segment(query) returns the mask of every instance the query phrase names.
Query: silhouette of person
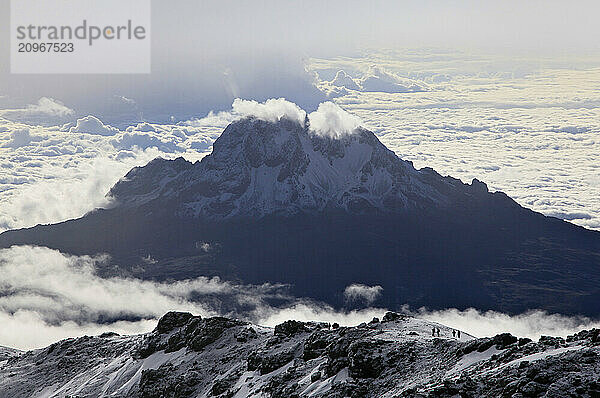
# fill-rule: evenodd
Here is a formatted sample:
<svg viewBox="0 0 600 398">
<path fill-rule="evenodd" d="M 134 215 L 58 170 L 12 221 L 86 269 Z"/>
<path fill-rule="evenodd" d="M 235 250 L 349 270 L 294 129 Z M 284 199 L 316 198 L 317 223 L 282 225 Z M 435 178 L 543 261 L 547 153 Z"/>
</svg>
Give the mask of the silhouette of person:
<svg viewBox="0 0 600 398">
<path fill-rule="evenodd" d="M 440 330 L 441 329 L 437 328 L 437 337 L 440 337 Z"/>
<path fill-rule="evenodd" d="M 436 329 L 434 328 L 432 328 L 432 336 L 435 337 L 435 333 Z"/>
<path fill-rule="evenodd" d="M 453 329 L 452 332 L 453 337 L 457 336 L 456 335 L 456 330 Z"/>
<path fill-rule="evenodd" d="M 460 329 L 459 331 L 458 329 L 457 334 L 458 339 L 460 339 L 461 335 Z"/>
</svg>

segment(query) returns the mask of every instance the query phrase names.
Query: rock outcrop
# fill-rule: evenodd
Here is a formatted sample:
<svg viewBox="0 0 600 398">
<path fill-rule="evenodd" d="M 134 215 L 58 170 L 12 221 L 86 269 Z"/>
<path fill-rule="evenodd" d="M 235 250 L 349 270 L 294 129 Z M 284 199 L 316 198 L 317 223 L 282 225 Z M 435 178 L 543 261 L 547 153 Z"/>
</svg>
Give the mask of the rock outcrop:
<svg viewBox="0 0 600 398">
<path fill-rule="evenodd" d="M 26 352 L 3 350 L 0 359 L 0 396 L 13 397 L 49 396 L 56 397 L 97 397 L 101 396 L 151 398 L 166 397 L 334 397 L 544 397 L 598 397 L 600 393 L 600 343 L 597 330 L 582 331 L 567 338 L 543 337 L 536 342 L 506 334 L 477 339 L 463 332 L 460 339 L 452 337 L 452 330 L 442 325 L 394 313 L 385 314 L 382 322 L 372 322 L 354 327 L 333 327 L 328 324 L 287 321 L 271 329 L 227 318 L 203 318 L 186 313 L 171 312 L 162 317 L 154 331 L 140 336 L 120 336 L 115 334 L 64 340 L 43 349 Z M 430 332 L 433 327 L 440 329 L 440 337 L 432 337 Z"/>
</svg>

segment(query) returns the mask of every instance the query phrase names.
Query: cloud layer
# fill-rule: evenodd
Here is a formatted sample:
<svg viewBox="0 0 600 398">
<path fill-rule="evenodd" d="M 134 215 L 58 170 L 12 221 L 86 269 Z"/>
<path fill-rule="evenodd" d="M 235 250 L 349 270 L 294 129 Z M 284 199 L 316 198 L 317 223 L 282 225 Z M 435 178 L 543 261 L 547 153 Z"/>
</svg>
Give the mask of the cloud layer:
<svg viewBox="0 0 600 398">
<path fill-rule="evenodd" d="M 129 334 L 149 331 L 155 326 L 158 318 L 168 311 L 175 310 L 188 311 L 204 316 L 221 315 L 235 317 L 267 326 L 273 326 L 286 320 L 336 322 L 342 325 L 351 326 L 385 315 L 386 309 L 369 307 L 381 292 L 381 287 L 355 284 L 348 287 L 343 293 L 356 304 L 353 311 L 341 311 L 324 304 L 287 295 L 285 286 L 269 284 L 257 285 L 240 285 L 214 278 L 199 278 L 170 282 L 154 282 L 125 277 L 101 278 L 98 273 L 105 263 L 106 258 L 102 256 L 71 256 L 43 247 L 18 246 L 0 250 L 0 316 L 0 345 L 23 349 L 42 347 L 63 338 L 113 331 Z M 444 324 L 480 337 L 506 332 L 537 339 L 541 335 L 568 335 L 585 328 L 600 327 L 600 323 L 586 318 L 561 316 L 535 311 L 515 316 L 494 312 L 482 312 L 472 309 L 462 311 L 451 309 L 442 311 L 410 310 L 403 308 L 404 313 Z"/>
<path fill-rule="evenodd" d="M 466 332 L 477 337 L 493 336 L 500 333 L 508 332 L 516 336 L 537 339 L 542 335 L 551 336 L 560 336 L 565 337 L 578 331 L 585 329 L 600 328 L 600 320 L 594 320 L 584 317 L 573 317 L 556 314 L 550 314 L 544 311 L 534 310 L 521 314 L 512 316 L 507 314 L 491 311 L 483 312 L 472 308 L 467 310 L 449 309 L 441 311 L 428 311 L 424 309 L 408 313 L 421 318 L 437 322 Z"/>
<path fill-rule="evenodd" d="M 286 319 L 336 321 L 345 324 L 353 324 L 372 319 L 373 315 L 382 311 L 373 309 L 343 313 L 337 312 L 330 307 L 287 296 L 285 292 L 285 286 L 269 284 L 257 285 L 238 285 L 215 278 L 202 277 L 172 282 L 155 282 L 123 277 L 102 278 L 96 273 L 107 261 L 106 256 L 70 256 L 45 247 L 17 246 L 0 251 L 0 320 L 3 326 L 0 332 L 0 345 L 22 348 L 42 347 L 60 338 L 110 330 L 128 333 L 137 333 L 150 330 L 161 315 L 172 310 L 188 311 L 204 316 L 226 315 L 250 320 L 270 327 Z M 274 307 L 269 304 L 270 299 L 290 304 L 283 308 Z"/>
<path fill-rule="evenodd" d="M 0 109 L 0 117 L 4 117 L 14 121 L 27 123 L 49 125 L 66 122 L 71 117 L 75 114 L 74 110 L 64 105 L 61 101 L 47 97 L 42 97 L 34 104 L 29 104 L 21 108 Z"/>
<path fill-rule="evenodd" d="M 383 66 L 386 71 L 426 86 L 428 90 L 417 92 L 368 92 L 352 90 L 336 94 L 335 103 L 362 120 L 362 125 L 376 133 L 382 142 L 404 159 L 413 161 L 416 167 L 432 167 L 443 175 L 450 175 L 468 182 L 475 178 L 485 181 L 492 190 L 502 190 L 526 207 L 594 229 L 600 229 L 600 184 L 598 165 L 600 161 L 600 96 L 595 88 L 600 82 L 597 59 L 569 59 L 568 63 L 555 58 L 511 58 L 435 50 L 414 50 L 410 51 L 370 52 L 362 56 L 311 60 L 310 71 L 317 75 L 317 85 L 326 90 L 331 81 L 353 76 L 356 81 L 369 74 L 373 64 Z"/>
<path fill-rule="evenodd" d="M 41 223 L 53 223 L 81 216 L 94 208 L 106 206 L 109 202 L 105 196 L 112 185 L 133 167 L 143 165 L 157 156 L 168 158 L 183 156 L 192 161 L 200 159 L 210 150 L 212 143 L 228 122 L 221 118 L 212 125 L 210 119 L 203 123 L 174 125 L 153 125 L 141 123 L 130 127 L 123 131 L 107 125 L 95 117 L 89 116 L 66 125 L 49 127 L 14 122 L 0 118 L 0 231 L 31 226 Z"/>
</svg>

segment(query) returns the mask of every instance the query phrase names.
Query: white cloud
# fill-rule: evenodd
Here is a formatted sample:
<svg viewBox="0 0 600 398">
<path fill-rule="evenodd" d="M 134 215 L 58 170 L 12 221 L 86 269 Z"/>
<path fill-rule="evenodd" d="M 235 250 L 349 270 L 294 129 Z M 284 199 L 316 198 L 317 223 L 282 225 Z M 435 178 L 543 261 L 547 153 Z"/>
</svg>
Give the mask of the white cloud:
<svg viewBox="0 0 600 398">
<path fill-rule="evenodd" d="M 94 208 L 103 207 L 109 204 L 109 200 L 105 195 L 113 184 L 135 165 L 142 165 L 158 155 L 158 151 L 132 152 L 132 157 L 124 157 L 119 160 L 109 157 L 101 156 L 91 159 L 73 160 L 73 155 L 66 154 L 52 157 L 60 159 L 67 157 L 64 161 L 50 161 L 45 159 L 35 162 L 33 155 L 30 162 L 22 162 L 8 171 L 13 174 L 13 179 L 4 181 L 4 187 L 13 187 L 0 193 L 2 206 L 0 210 L 0 230 L 10 229 L 34 225 L 40 223 L 53 223 L 81 216 Z M 8 159 L 14 159 L 18 156 L 14 155 Z"/>
<path fill-rule="evenodd" d="M 70 256 L 44 247 L 17 246 L 0 251 L 0 318 L 13 328 L 2 328 L 0 335 L 0 345 L 24 348 L 39 347 L 48 343 L 48 338 L 62 338 L 72 335 L 77 331 L 80 335 L 90 330 L 98 331 L 113 327 L 137 330 L 153 325 L 147 320 L 156 320 L 166 312 L 173 310 L 183 310 L 206 316 L 213 316 L 217 313 L 207 305 L 191 300 L 192 296 L 209 296 L 211 304 L 221 297 L 219 308 L 234 308 L 238 306 L 261 308 L 266 305 L 261 301 L 270 295 L 278 295 L 279 285 L 238 286 L 213 278 L 200 277 L 195 279 L 164 283 L 117 277 L 101 278 L 96 273 L 96 269 L 108 259 L 104 256 Z M 20 333 L 28 327 L 36 327 L 35 333 Z M 141 322 L 127 323 L 121 321 L 138 318 Z M 48 337 L 42 332 L 50 332 Z"/>
<path fill-rule="evenodd" d="M 226 111 L 216 112 L 210 111 L 205 117 L 201 118 L 195 118 L 184 122 L 181 124 L 188 126 L 206 128 L 217 128 L 221 131 L 229 124 L 237 118 L 232 112 Z"/>
<path fill-rule="evenodd" d="M 36 123 L 48 125 L 63 122 L 74 115 L 74 110 L 66 106 L 61 102 L 55 99 L 47 97 L 41 97 L 36 104 L 29 104 L 22 108 L 4 109 L 0 109 L 0 116 L 13 121 L 32 123 Z"/>
<path fill-rule="evenodd" d="M 59 339 L 87 334 L 95 334 L 110 330 L 122 333 L 137 333 L 151 330 L 158 318 L 168 311 L 175 310 L 188 311 L 205 316 L 223 315 L 243 318 L 269 327 L 289 319 L 335 322 L 345 325 L 352 325 L 371 320 L 375 316 L 381 316 L 384 310 L 371 308 L 347 312 L 336 311 L 332 307 L 286 296 L 281 285 L 237 285 L 214 278 L 203 277 L 172 282 L 157 282 L 118 277 L 100 278 L 95 271 L 107 260 L 107 256 L 71 256 L 44 247 L 17 246 L 0 250 L 0 320 L 4 326 L 0 331 L 0 345 L 26 349 L 44 346 Z M 288 304 L 280 308 L 266 304 L 269 297 Z M 151 259 L 142 257 L 141 262 L 148 263 Z"/>
<path fill-rule="evenodd" d="M 365 75 L 358 80 L 358 84 L 360 85 L 361 91 L 368 92 L 401 93 L 419 92 L 428 90 L 425 84 L 406 78 L 401 77 L 390 71 L 378 66 L 371 66 Z"/>
<path fill-rule="evenodd" d="M 10 133 L 10 140 L 3 145 L 3 147 L 8 148 L 12 148 L 14 149 L 29 145 L 32 141 L 30 134 L 29 128 L 20 128 L 15 130 Z"/>
<path fill-rule="evenodd" d="M 120 135 L 110 142 L 118 149 L 139 149 L 144 150 L 150 148 L 155 148 L 164 153 L 172 153 L 183 152 L 185 151 L 184 147 L 179 145 L 184 140 L 179 140 L 171 135 L 171 137 L 158 133 L 143 132 L 141 133 L 135 131 L 131 132 L 127 132 Z"/>
<path fill-rule="evenodd" d="M 252 116 L 265 121 L 276 122 L 283 117 L 304 124 L 307 113 L 297 105 L 283 98 L 271 99 L 261 103 L 237 98 L 233 102 L 231 112 L 209 113 L 206 118 L 191 120 L 184 124 L 197 127 L 212 126 L 224 127 L 233 121 L 242 117 Z M 329 101 L 319 104 L 318 109 L 308 115 L 311 129 L 316 133 L 336 138 L 353 132 L 361 123 L 359 118 L 343 110 L 339 105 Z"/>
<path fill-rule="evenodd" d="M 45 321 L 40 313 L 31 311 L 18 311 L 13 314 L 0 312 L 0 322 L 3 326 L 0 330 L 0 344 L 6 346 L 25 350 L 45 347 L 53 343 L 66 338 L 80 337 L 84 335 L 98 335 L 105 332 L 115 332 L 121 334 L 136 334 L 149 332 L 156 326 L 157 320 L 123 321 L 119 321 L 104 324 L 88 323 L 83 324 L 71 321 L 66 321 L 54 324 L 50 324 Z"/>
<path fill-rule="evenodd" d="M 46 114 L 52 116 L 68 116 L 74 114 L 74 111 L 66 106 L 61 102 L 57 100 L 51 98 L 45 97 L 41 97 L 36 105 L 31 105 L 27 106 L 27 110 L 31 112 L 38 112 Z"/>
<path fill-rule="evenodd" d="M 89 115 L 83 118 L 78 119 L 75 126 L 69 128 L 69 133 L 80 133 L 95 134 L 105 136 L 112 136 L 118 133 L 119 131 L 118 129 L 108 125 L 103 124 L 99 119 L 91 115 Z"/>
<path fill-rule="evenodd" d="M 187 301 L 185 295 L 196 284 L 214 285 L 214 289 L 225 288 L 215 281 L 207 280 L 183 282 L 170 285 L 131 279 L 113 278 L 102 279 L 95 274 L 96 267 L 106 261 L 106 257 L 101 256 L 91 257 L 77 257 L 65 255 L 57 251 L 40 247 L 19 246 L 0 251 L 0 267 L 2 274 L 0 285 L 5 294 L 0 299 L 0 307 L 4 312 L 13 313 L 17 311 L 35 311 L 40 313 L 46 322 L 77 321 L 90 322 L 103 318 L 114 319 L 135 316 L 146 318 L 159 316 L 167 310 L 186 308 L 204 312 L 202 308 Z"/>
<path fill-rule="evenodd" d="M 325 102 L 320 104 L 317 110 L 309 114 L 310 128 L 318 134 L 335 138 L 339 138 L 345 135 L 350 134 L 356 130 L 361 123 L 359 118 L 345 111 L 337 105 L 332 102 Z"/>
<path fill-rule="evenodd" d="M 411 77 L 404 77 L 397 74 L 380 66 L 372 65 L 364 72 L 360 78 L 354 78 L 343 70 L 338 70 L 333 80 L 329 81 L 320 79 L 318 73 L 311 69 L 311 66 L 307 67 L 307 72 L 315 78 L 315 86 L 330 98 L 338 97 L 352 94 L 354 92 L 404 93 L 414 93 L 418 92 L 429 91 L 429 88 L 424 79 L 415 79 Z M 356 70 L 362 69 L 359 65 Z M 440 81 L 439 77 L 435 81 Z M 355 72 L 358 74 L 362 72 Z"/>
<path fill-rule="evenodd" d="M 382 287 L 378 285 L 374 286 L 369 286 L 362 284 L 353 284 L 346 287 L 344 291 L 344 297 L 347 301 L 352 302 L 363 302 L 369 305 L 376 301 L 383 291 Z"/>
<path fill-rule="evenodd" d="M 438 322 L 447 326 L 465 331 L 472 335 L 479 337 L 493 336 L 500 333 L 508 332 L 516 336 L 537 339 L 542 335 L 551 336 L 560 336 L 564 337 L 584 329 L 600 328 L 600 321 L 595 321 L 585 317 L 566 316 L 557 314 L 552 314 L 542 311 L 536 310 L 516 315 L 510 315 L 493 311 L 481 311 L 471 308 L 466 310 L 449 309 L 438 311 L 429 311 L 422 309 L 410 314 L 429 320 Z"/>
<path fill-rule="evenodd" d="M 257 322 L 261 325 L 272 327 L 287 320 L 296 320 L 305 322 L 312 321 L 320 322 L 337 323 L 342 326 L 355 326 L 363 322 L 370 322 L 375 316 L 380 318 L 385 314 L 386 310 L 378 308 L 367 308 L 345 312 L 336 310 L 329 306 L 315 303 L 302 302 L 283 308 L 262 308 L 262 314 L 257 318 Z"/>
<path fill-rule="evenodd" d="M 300 123 L 304 123 L 306 112 L 302 110 L 299 106 L 282 98 L 274 99 L 270 99 L 262 103 L 255 101 L 236 98 L 233 102 L 232 109 L 235 114 L 243 116 L 253 116 L 260 119 L 268 121 L 275 122 L 284 117 Z"/>
</svg>

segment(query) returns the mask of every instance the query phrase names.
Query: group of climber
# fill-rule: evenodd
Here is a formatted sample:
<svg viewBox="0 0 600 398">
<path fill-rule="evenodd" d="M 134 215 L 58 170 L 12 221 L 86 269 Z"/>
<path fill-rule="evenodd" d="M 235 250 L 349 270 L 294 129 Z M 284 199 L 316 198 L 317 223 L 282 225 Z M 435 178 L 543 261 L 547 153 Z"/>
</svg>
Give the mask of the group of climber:
<svg viewBox="0 0 600 398">
<path fill-rule="evenodd" d="M 432 337 L 440 337 L 440 329 L 435 327 L 433 328 L 432 329 Z M 461 338 L 461 334 L 460 330 L 458 330 L 452 329 L 452 336 L 459 339 Z"/>
</svg>

